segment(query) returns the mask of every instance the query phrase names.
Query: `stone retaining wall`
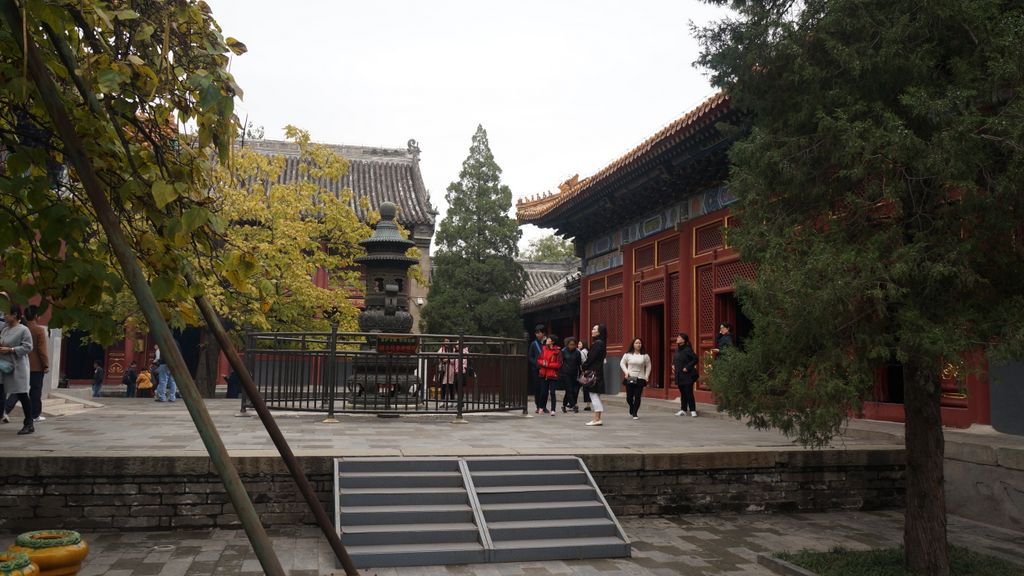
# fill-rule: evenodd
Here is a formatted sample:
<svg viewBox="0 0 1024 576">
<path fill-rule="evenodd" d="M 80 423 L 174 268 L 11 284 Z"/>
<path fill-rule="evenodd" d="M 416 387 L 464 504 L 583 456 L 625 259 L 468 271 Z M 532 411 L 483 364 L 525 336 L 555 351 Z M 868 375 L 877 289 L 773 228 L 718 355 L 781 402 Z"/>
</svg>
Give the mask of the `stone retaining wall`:
<svg viewBox="0 0 1024 576">
<path fill-rule="evenodd" d="M 591 454 L 582 456 L 615 512 L 622 515 L 650 515 L 695 512 L 748 512 L 894 508 L 904 505 L 904 461 L 902 448 L 815 451 L 793 450 L 743 450 L 708 453 L 620 454 Z M 0 457 L 0 533 L 46 528 L 110 529 L 238 528 L 238 518 L 207 458 L 192 455 L 146 457 L 97 455 L 76 457 Z M 277 457 L 257 456 L 233 458 L 264 525 L 313 524 L 313 518 L 282 463 Z M 333 459 L 325 456 L 306 456 L 299 459 L 328 511 L 333 511 Z"/>
</svg>

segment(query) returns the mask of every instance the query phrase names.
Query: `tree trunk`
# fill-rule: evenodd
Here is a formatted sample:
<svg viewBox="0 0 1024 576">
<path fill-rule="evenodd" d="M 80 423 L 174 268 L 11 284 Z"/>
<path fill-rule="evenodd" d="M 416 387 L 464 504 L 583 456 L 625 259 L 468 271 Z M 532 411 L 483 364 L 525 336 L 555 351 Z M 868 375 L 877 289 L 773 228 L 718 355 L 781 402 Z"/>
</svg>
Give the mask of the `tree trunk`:
<svg viewBox="0 0 1024 576">
<path fill-rule="evenodd" d="M 913 574 L 932 576 L 948 576 L 949 572 L 944 485 L 944 439 L 941 421 L 941 391 L 938 371 L 918 360 L 908 360 L 904 365 L 905 407 L 906 489 L 906 506 L 904 540 L 906 569 Z"/>
<path fill-rule="evenodd" d="M 216 388 L 219 379 L 218 371 L 219 365 L 220 347 L 218 342 L 208 329 L 204 329 L 202 335 L 202 341 L 201 354 L 197 374 L 200 393 L 203 398 L 215 398 Z"/>
</svg>

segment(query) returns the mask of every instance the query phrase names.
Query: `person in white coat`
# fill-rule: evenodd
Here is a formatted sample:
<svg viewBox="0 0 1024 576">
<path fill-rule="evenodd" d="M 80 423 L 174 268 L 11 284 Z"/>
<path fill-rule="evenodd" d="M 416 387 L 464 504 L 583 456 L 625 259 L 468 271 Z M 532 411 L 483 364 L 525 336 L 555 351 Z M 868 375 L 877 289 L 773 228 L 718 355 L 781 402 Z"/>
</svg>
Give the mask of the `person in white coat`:
<svg viewBox="0 0 1024 576">
<path fill-rule="evenodd" d="M 629 350 L 619 361 L 627 391 L 627 401 L 630 414 L 635 421 L 639 418 L 638 413 L 644 388 L 650 376 L 652 366 L 650 357 L 646 352 L 642 339 L 636 336 L 633 340 Z"/>
</svg>

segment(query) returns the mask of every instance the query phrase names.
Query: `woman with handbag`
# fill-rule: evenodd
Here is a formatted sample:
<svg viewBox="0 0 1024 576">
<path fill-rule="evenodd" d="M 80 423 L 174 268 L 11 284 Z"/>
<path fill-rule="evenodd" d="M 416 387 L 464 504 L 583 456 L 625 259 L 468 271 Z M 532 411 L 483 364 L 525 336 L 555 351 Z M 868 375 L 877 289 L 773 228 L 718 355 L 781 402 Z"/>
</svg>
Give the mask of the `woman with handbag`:
<svg viewBox="0 0 1024 576">
<path fill-rule="evenodd" d="M 5 323 L 0 330 L 0 395 L 5 401 L 8 395 L 16 395 L 21 405 L 24 414 L 23 427 L 18 433 L 20 435 L 34 433 L 33 413 L 29 396 L 30 386 L 30 365 L 28 355 L 32 352 L 33 342 L 30 330 L 22 322 L 22 308 L 12 302 L 4 319 Z M 3 421 L 8 422 L 7 414 L 3 414 Z"/>
<path fill-rule="evenodd" d="M 591 373 L 592 378 L 589 385 L 584 384 L 584 389 L 589 390 L 594 414 L 594 418 L 585 425 L 590 426 L 602 426 L 603 405 L 601 401 L 600 394 L 603 389 L 603 367 L 606 357 L 606 349 L 607 329 L 604 324 L 598 324 L 593 326 L 591 334 L 592 338 L 591 348 L 583 365 L 584 377 Z"/>
<path fill-rule="evenodd" d="M 651 360 L 645 349 L 642 339 L 636 336 L 632 341 L 629 352 L 623 355 L 620 362 L 620 369 L 622 370 L 627 391 L 627 402 L 630 414 L 634 421 L 638 419 L 638 413 L 641 402 L 643 391 L 651 372 Z"/>
</svg>

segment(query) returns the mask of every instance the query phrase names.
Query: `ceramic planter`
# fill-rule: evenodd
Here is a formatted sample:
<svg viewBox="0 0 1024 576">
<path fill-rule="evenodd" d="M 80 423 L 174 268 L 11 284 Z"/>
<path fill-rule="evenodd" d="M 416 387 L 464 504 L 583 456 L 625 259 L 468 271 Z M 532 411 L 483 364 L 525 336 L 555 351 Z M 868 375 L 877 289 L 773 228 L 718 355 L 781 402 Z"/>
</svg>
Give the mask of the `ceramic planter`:
<svg viewBox="0 0 1024 576">
<path fill-rule="evenodd" d="M 0 552 L 0 576 L 38 576 L 40 573 L 38 568 L 30 559 L 26 554 L 17 552 Z"/>
<path fill-rule="evenodd" d="M 88 547 L 78 532 L 67 530 L 40 530 L 24 533 L 18 536 L 14 545 L 10 546 L 9 550 L 26 554 L 34 564 L 38 565 L 40 576 L 63 576 L 77 574 L 81 568 L 81 564 L 88 553 Z"/>
</svg>

